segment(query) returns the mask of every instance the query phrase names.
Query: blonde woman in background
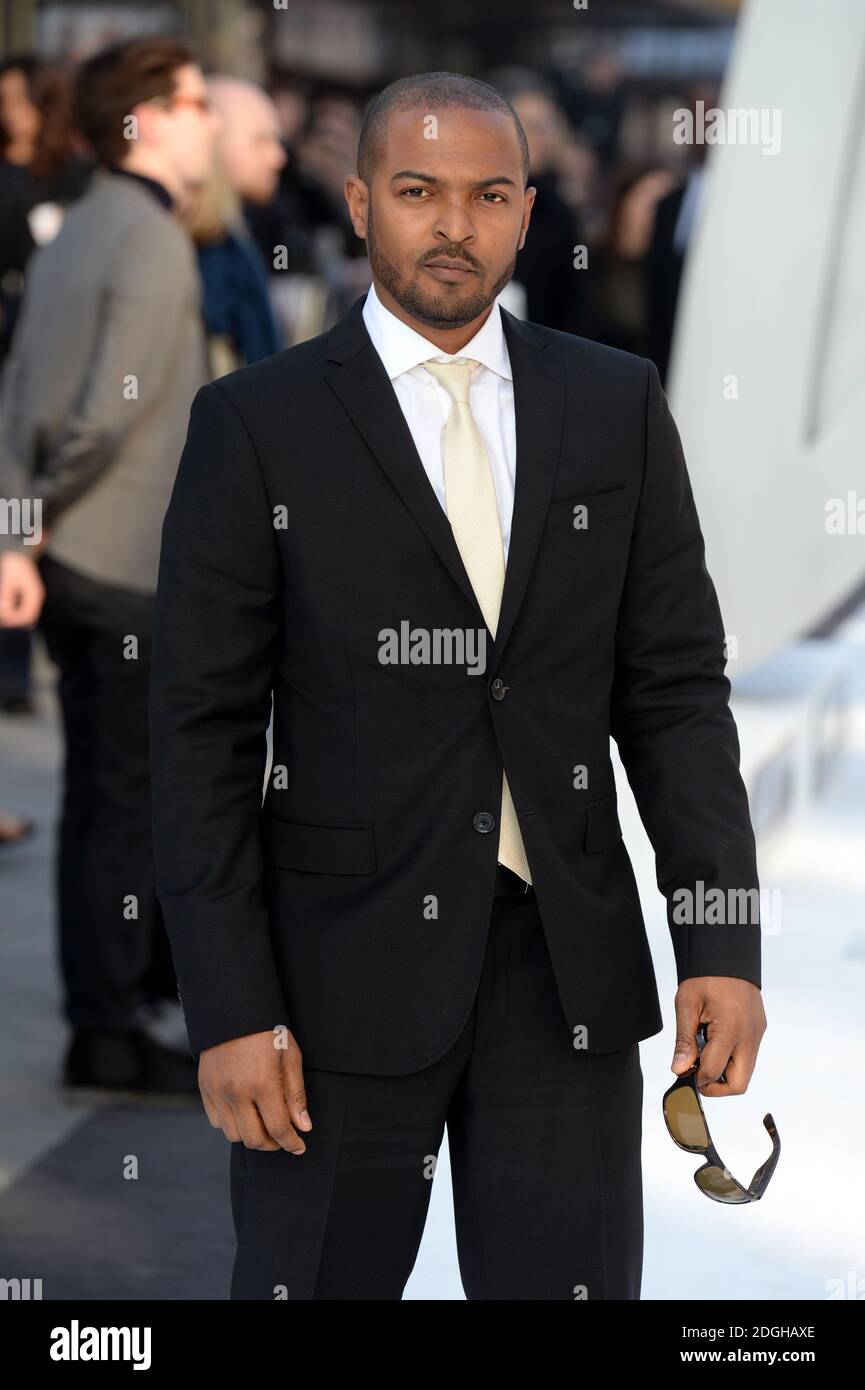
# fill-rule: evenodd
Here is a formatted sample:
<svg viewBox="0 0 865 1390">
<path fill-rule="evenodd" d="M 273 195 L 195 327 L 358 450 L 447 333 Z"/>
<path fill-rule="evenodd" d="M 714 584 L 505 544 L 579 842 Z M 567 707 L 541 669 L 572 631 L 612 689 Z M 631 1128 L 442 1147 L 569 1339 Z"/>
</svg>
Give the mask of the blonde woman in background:
<svg viewBox="0 0 865 1390">
<path fill-rule="evenodd" d="M 203 310 L 213 379 L 277 352 L 283 345 L 270 302 L 267 267 L 244 222 L 244 203 L 266 204 L 275 194 L 279 171 L 286 160 L 280 139 L 275 106 L 263 92 L 251 84 L 227 78 L 213 78 L 208 85 L 209 96 L 221 120 L 211 177 L 197 192 L 183 218 L 197 248 L 203 287 Z"/>
</svg>

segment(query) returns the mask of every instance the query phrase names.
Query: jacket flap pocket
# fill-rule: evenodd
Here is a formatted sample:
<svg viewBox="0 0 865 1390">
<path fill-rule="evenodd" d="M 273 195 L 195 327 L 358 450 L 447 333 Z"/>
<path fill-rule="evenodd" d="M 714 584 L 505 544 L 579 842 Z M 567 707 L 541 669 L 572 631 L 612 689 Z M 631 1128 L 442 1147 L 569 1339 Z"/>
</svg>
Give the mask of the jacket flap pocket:
<svg viewBox="0 0 865 1390">
<path fill-rule="evenodd" d="M 332 874 L 370 874 L 377 868 L 374 833 L 371 826 L 300 823 L 266 815 L 262 821 L 264 852 L 269 861 L 277 867 Z"/>
<path fill-rule="evenodd" d="M 615 793 L 588 804 L 584 846 L 586 853 L 594 853 L 614 846 L 623 836 L 617 813 L 617 795 Z"/>
<path fill-rule="evenodd" d="M 594 495 L 576 494 L 571 497 L 554 500 L 550 505 L 546 529 L 571 528 L 577 530 L 590 530 L 593 524 L 626 513 L 628 504 L 628 488 L 620 487 L 615 489 Z M 585 511 L 576 512 L 577 507 L 585 508 Z"/>
</svg>

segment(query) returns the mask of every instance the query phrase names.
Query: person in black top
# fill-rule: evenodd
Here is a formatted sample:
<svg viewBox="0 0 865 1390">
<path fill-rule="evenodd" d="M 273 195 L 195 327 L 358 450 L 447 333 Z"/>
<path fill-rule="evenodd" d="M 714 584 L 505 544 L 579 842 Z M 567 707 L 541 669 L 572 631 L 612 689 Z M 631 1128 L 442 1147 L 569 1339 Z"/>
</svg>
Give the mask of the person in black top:
<svg viewBox="0 0 865 1390">
<path fill-rule="evenodd" d="M 25 267 L 33 250 L 56 235 L 66 207 L 86 189 L 93 166 L 77 149 L 71 132 L 69 87 L 63 71 L 30 55 L 7 58 L 0 66 L 0 363 L 8 351 L 23 292 Z"/>
<path fill-rule="evenodd" d="M 530 320 L 561 331 L 580 333 L 584 331 L 584 274 L 574 266 L 575 249 L 585 240 L 578 211 L 567 203 L 560 190 L 557 154 L 567 130 L 567 120 L 551 90 L 537 74 L 526 77 L 522 82 L 512 79 L 510 99 L 526 132 L 529 149 L 531 183 L 537 190 L 532 217 L 532 236 L 519 251 L 514 277 L 526 292 L 526 317 Z"/>
</svg>

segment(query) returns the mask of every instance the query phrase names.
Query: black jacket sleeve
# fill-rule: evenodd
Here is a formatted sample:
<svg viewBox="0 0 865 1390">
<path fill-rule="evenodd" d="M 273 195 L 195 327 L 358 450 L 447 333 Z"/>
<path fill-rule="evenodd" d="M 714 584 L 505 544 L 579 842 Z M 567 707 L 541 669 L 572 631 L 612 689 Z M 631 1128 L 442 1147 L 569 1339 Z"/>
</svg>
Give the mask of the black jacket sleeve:
<svg viewBox="0 0 865 1390">
<path fill-rule="evenodd" d="M 191 1049 L 195 1053 L 232 1038 L 289 1024 L 271 950 L 260 823 L 268 723 L 281 620 L 280 566 L 271 514 L 254 447 L 232 402 L 216 383 L 202 387 L 193 401 L 187 436 L 163 530 L 155 619 L 150 696 L 151 762 L 156 883 L 174 958 Z"/>
<path fill-rule="evenodd" d="M 611 728 L 644 825 L 654 848 L 658 887 L 665 897 L 679 980 L 700 975 L 736 976 L 761 986 L 761 938 L 756 850 L 745 786 L 740 774 L 738 733 L 729 706 L 730 684 L 726 675 L 725 634 L 715 590 L 705 564 L 704 544 L 679 436 L 654 364 L 648 362 L 644 472 L 616 633 L 616 664 L 611 699 Z"/>
</svg>

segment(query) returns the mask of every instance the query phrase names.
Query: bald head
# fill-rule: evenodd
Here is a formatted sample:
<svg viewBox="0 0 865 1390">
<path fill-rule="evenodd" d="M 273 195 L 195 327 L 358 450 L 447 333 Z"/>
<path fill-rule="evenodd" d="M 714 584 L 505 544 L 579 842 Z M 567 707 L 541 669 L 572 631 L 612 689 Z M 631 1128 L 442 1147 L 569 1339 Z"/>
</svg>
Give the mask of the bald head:
<svg viewBox="0 0 865 1390">
<path fill-rule="evenodd" d="M 267 203 L 276 191 L 279 171 L 284 165 L 286 156 L 280 137 L 278 115 L 275 105 L 262 89 L 250 83 L 227 77 L 215 77 L 208 81 L 208 90 L 220 120 L 219 153 L 230 183 L 239 197 L 254 203 Z"/>
</svg>

